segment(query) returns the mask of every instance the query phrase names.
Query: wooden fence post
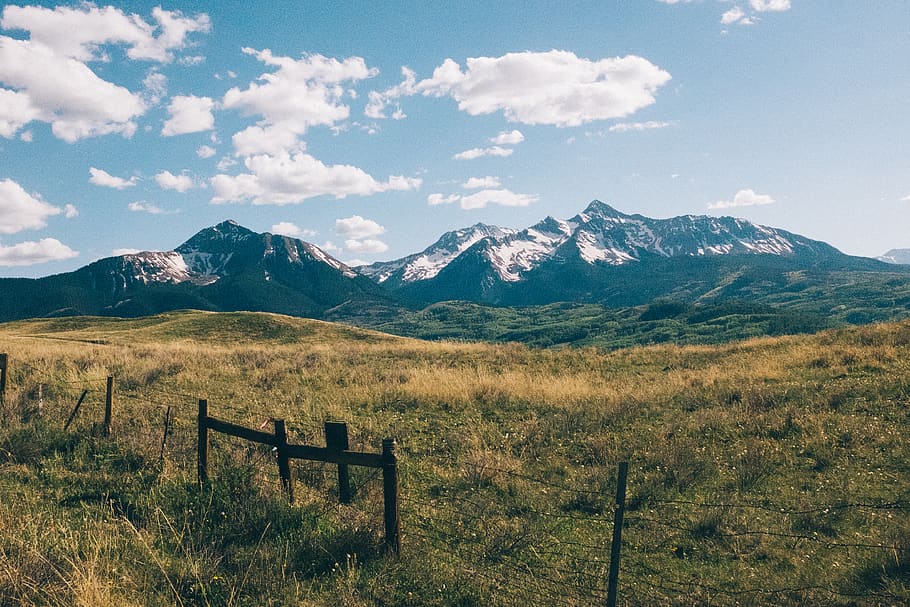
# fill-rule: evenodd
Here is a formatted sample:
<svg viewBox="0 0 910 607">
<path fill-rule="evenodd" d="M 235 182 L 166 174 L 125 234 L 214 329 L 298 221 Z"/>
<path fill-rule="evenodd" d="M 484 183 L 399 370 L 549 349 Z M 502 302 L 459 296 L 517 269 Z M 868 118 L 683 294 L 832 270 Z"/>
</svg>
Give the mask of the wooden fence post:
<svg viewBox="0 0 910 607">
<path fill-rule="evenodd" d="M 163 435 L 161 445 L 159 461 L 163 464 L 167 438 L 170 429 L 171 411 L 171 407 L 170 404 L 167 408 L 164 423 Z"/>
<path fill-rule="evenodd" d="M 67 420 L 63 428 L 64 431 L 67 431 L 69 427 L 74 420 L 78 412 L 80 407 L 88 393 L 88 390 L 83 390 L 75 406 Z"/>
<path fill-rule="evenodd" d="M 274 420 L 274 431 L 276 444 L 279 473 L 282 485 L 287 495 L 289 502 L 293 504 L 294 500 L 293 487 L 289 460 L 287 452 L 287 436 L 285 420 Z"/>
<path fill-rule="evenodd" d="M 102 426 L 102 431 L 105 436 L 110 436 L 111 432 L 113 401 L 113 382 L 114 378 L 108 375 L 106 385 L 105 409 L 104 420 Z"/>
<path fill-rule="evenodd" d="M 621 548 L 621 540 L 626 498 L 626 491 L 628 468 L 628 462 L 620 462 L 618 471 L 616 497 L 610 560 L 607 603 L 607 607 L 615 607 L 617 602 L 618 582 Z"/>
<path fill-rule="evenodd" d="M 8 354 L 6 353 L 0 353 L 0 406 L 4 406 L 4 415 L 5 413 L 6 396 L 5 396 L 7 380 Z"/>
<path fill-rule="evenodd" d="M 398 484 L 397 444 L 394 438 L 387 438 L 382 440 L 382 468 L 384 496 L 385 548 L 387 552 L 396 556 L 400 555 L 401 548 L 400 541 L 400 522 Z"/>
<path fill-rule="evenodd" d="M 342 422 L 333 422 L 325 421 L 324 428 L 327 449 L 338 451 L 344 451 L 349 449 L 349 444 L 348 433 L 346 423 Z M 350 504 L 352 500 L 350 484 L 349 466 L 346 464 L 338 464 L 338 475 L 339 499 L 341 504 Z"/>
<path fill-rule="evenodd" d="M 207 469 L 208 451 L 208 429 L 207 400 L 201 399 L 198 402 L 198 451 L 197 470 L 198 482 L 205 483 L 208 479 Z"/>
</svg>

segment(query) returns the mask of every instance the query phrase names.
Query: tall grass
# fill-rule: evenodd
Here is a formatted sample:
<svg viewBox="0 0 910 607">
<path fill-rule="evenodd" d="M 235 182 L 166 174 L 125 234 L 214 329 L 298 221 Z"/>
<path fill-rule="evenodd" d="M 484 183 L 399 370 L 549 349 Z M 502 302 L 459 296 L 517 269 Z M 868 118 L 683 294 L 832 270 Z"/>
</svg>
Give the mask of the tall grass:
<svg viewBox="0 0 910 607">
<path fill-rule="evenodd" d="M 0 351 L 10 354 L 10 378 L 0 442 L 0 605 L 142 604 L 159 605 L 427 605 L 600 604 L 605 583 L 616 462 L 632 461 L 621 595 L 626 604 L 697 604 L 880 605 L 909 601 L 906 509 L 862 507 L 910 499 L 908 395 L 910 391 L 910 324 L 879 325 L 809 336 L 761 339 L 710 347 L 659 346 L 610 352 L 595 349 L 539 350 L 513 344 L 427 343 L 273 315 L 179 313 L 132 321 L 60 319 L 0 327 Z M 371 471 L 353 468 L 357 497 L 353 506 L 338 505 L 333 470 L 320 464 L 295 463 L 298 503 L 284 503 L 271 452 L 225 437 L 212 438 L 213 484 L 204 490 L 195 484 L 195 399 L 208 399 L 210 414 L 255 428 L 276 417 L 287 420 L 293 442 L 322 444 L 322 423 L 330 418 L 349 421 L 353 449 L 376 451 L 383 436 L 395 436 L 401 442 L 404 556 L 396 561 L 381 554 L 381 489 Z M 98 437 L 105 376 L 115 376 L 114 436 Z M 83 388 L 91 390 L 70 433 L 59 430 Z M 160 459 L 164 411 L 172 406 L 173 429 Z"/>
</svg>

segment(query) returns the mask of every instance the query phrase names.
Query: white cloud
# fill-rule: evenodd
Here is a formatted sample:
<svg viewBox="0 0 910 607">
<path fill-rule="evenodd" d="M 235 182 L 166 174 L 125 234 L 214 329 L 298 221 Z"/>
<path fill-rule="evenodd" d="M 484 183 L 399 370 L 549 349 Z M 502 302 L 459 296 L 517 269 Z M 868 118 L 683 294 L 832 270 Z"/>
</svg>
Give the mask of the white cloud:
<svg viewBox="0 0 910 607">
<path fill-rule="evenodd" d="M 303 152 L 274 155 L 259 155 L 246 158 L 244 164 L 249 172 L 234 176 L 219 174 L 210 179 L 214 194 L 212 203 L 236 202 L 250 200 L 255 204 L 294 204 L 318 196 L 328 195 L 340 199 L 350 195 L 365 196 L 381 192 L 416 190 L 422 184 L 422 179 L 391 175 L 385 182 L 379 182 L 360 168 L 349 165 L 327 165 L 310 155 Z"/>
<path fill-rule="evenodd" d="M 318 232 L 308 229 L 302 229 L 295 224 L 290 222 L 281 222 L 271 227 L 271 233 L 299 239 L 316 236 Z"/>
<path fill-rule="evenodd" d="M 902 198 L 901 197 L 901 201 L 908 202 L 910 202 L 910 195 L 908 195 Z"/>
<path fill-rule="evenodd" d="M 360 240 L 375 236 L 381 235 L 385 232 L 385 228 L 373 220 L 366 219 L 358 215 L 354 215 L 348 218 L 340 219 L 335 220 L 335 231 L 342 236 L 347 238 Z"/>
<path fill-rule="evenodd" d="M 305 55 L 299 60 L 273 55 L 269 49 L 261 51 L 245 47 L 243 51 L 269 66 L 276 67 L 276 71 L 265 73 L 245 89 L 233 87 L 225 94 L 222 104 L 225 109 L 236 109 L 247 115 L 263 117 L 258 126 L 265 130 L 275 127 L 295 135 L 292 143 L 296 144 L 296 135 L 302 135 L 309 127 L 318 125 L 331 126 L 348 118 L 350 110 L 342 101 L 346 91 L 344 85 L 374 76 L 378 71 L 367 67 L 365 61 L 359 57 L 350 57 L 342 61 L 317 54 Z M 260 148 L 256 152 L 265 151 Z"/>
<path fill-rule="evenodd" d="M 140 253 L 141 251 L 140 249 L 130 248 L 118 248 L 111 251 L 110 255 L 116 257 L 127 255 L 131 255 Z"/>
<path fill-rule="evenodd" d="M 496 145 L 516 145 L 524 141 L 525 139 L 524 135 L 518 130 L 514 130 L 510 131 L 506 131 L 500 132 L 497 136 L 490 139 L 490 142 Z"/>
<path fill-rule="evenodd" d="M 296 133 L 281 126 L 251 126 L 234 134 L 232 138 L 236 156 L 247 157 L 259 154 L 266 154 L 277 156 L 290 151 L 302 151 L 306 148 L 300 141 Z"/>
<path fill-rule="evenodd" d="M 156 205 L 142 201 L 129 202 L 128 209 L 133 212 L 142 212 L 154 215 L 161 214 L 165 211 Z"/>
<path fill-rule="evenodd" d="M 387 244 L 375 238 L 385 232 L 385 228 L 373 220 L 366 219 L 358 215 L 354 215 L 348 218 L 337 219 L 335 223 L 335 231 L 345 239 L 344 250 L 355 253 L 378 253 L 385 252 L 389 248 Z"/>
<path fill-rule="evenodd" d="M 76 218 L 79 214 L 78 209 L 74 205 L 70 204 L 66 204 L 64 207 L 64 216 L 67 218 Z"/>
<path fill-rule="evenodd" d="M 29 241 L 10 246 L 0 246 L 0 266 L 4 267 L 33 265 L 72 258 L 78 256 L 78 253 L 54 238 L 46 238 L 39 241 Z"/>
<path fill-rule="evenodd" d="M 135 186 L 138 181 L 138 177 L 134 176 L 129 179 L 125 179 L 114 176 L 101 169 L 94 167 L 89 167 L 90 177 L 89 182 L 95 185 L 121 190 L 126 188 Z"/>
<path fill-rule="evenodd" d="M 207 145 L 204 145 L 199 147 L 196 151 L 197 156 L 204 159 L 211 158 L 216 154 L 216 150 L 212 147 Z"/>
<path fill-rule="evenodd" d="M 173 59 L 173 51 L 186 47 L 188 34 L 195 32 L 209 32 L 211 28 L 210 18 L 205 13 L 186 18 L 180 11 L 167 11 L 157 7 L 151 13 L 157 25 L 152 25 L 136 14 L 127 14 L 114 6 L 99 7 L 86 3 L 77 8 L 59 7 L 52 9 L 33 6 L 7 6 L 3 11 L 0 27 L 10 30 L 24 30 L 29 32 L 31 41 L 47 46 L 56 54 L 84 62 L 106 58 L 102 45 L 121 44 L 128 46 L 127 55 L 130 59 L 168 62 Z"/>
<path fill-rule="evenodd" d="M 148 106 L 156 106 L 167 93 L 167 78 L 164 74 L 152 69 L 143 81 L 143 85 L 145 89 L 145 98 Z"/>
<path fill-rule="evenodd" d="M 356 240 L 350 239 L 345 241 L 345 248 L 348 252 L 357 253 L 381 253 L 387 251 L 390 247 L 385 243 L 375 239 Z"/>
<path fill-rule="evenodd" d="M 790 10 L 791 6 L 790 0 L 749 0 L 749 3 L 752 9 L 758 12 L 777 12 Z"/>
<path fill-rule="evenodd" d="M 17 90 L 15 98 L 10 97 L 8 89 L 4 94 L 4 100 L 12 103 L 11 109 L 0 110 L 0 134 L 7 133 L 13 125 L 23 126 L 25 119 L 49 122 L 56 136 L 71 143 L 83 138 L 119 132 L 128 137 L 135 133 L 136 126 L 133 119 L 145 112 L 146 106 L 141 97 L 122 87 L 99 78 L 88 66 L 74 59 L 54 53 L 52 49 L 33 40 L 21 40 L 0 36 L 0 83 Z"/>
<path fill-rule="evenodd" d="M 63 210 L 44 201 L 37 194 L 33 195 L 29 194 L 16 182 L 7 178 L 0 181 L 0 234 L 13 234 L 24 230 L 45 228 L 47 217 L 61 214 Z"/>
<path fill-rule="evenodd" d="M 502 189 L 487 189 L 461 198 L 460 205 L 462 209 L 472 209 L 483 208 L 490 204 L 514 207 L 522 207 L 527 206 L 537 201 L 538 197 L 534 195 L 518 194 L 504 188 Z"/>
<path fill-rule="evenodd" d="M 493 176 L 480 177 L 482 178 L 474 177 L 470 178 L 462 184 L 462 188 L 467 189 L 497 188 L 501 186 L 500 178 Z"/>
<path fill-rule="evenodd" d="M 32 142 L 34 136 L 32 131 L 30 130 L 26 130 L 21 133 L 19 137 L 21 141 L 26 142 Z"/>
<path fill-rule="evenodd" d="M 505 148 L 498 146 L 493 146 L 486 148 L 474 148 L 458 153 L 453 156 L 453 159 L 462 160 L 470 160 L 486 156 L 501 157 L 506 157 L 511 155 L 514 150 L 510 148 Z"/>
<path fill-rule="evenodd" d="M 434 193 L 427 196 L 427 201 L 430 206 L 434 206 L 458 202 L 462 197 L 458 194 L 453 194 L 446 196 L 440 193 Z"/>
<path fill-rule="evenodd" d="M 721 18 L 721 23 L 725 25 L 733 24 L 744 25 L 750 25 L 754 24 L 753 18 L 746 15 L 746 14 L 739 6 L 735 6 L 725 12 L 724 12 Z"/>
<path fill-rule="evenodd" d="M 13 138 L 22 127 L 30 122 L 39 118 L 42 114 L 41 110 L 32 104 L 31 98 L 26 94 L 8 89 L 0 88 L 0 136 L 7 138 Z M 4 68 L 0 67 L 0 72 Z"/>
<path fill-rule="evenodd" d="M 457 101 L 459 109 L 471 115 L 484 115 L 502 111 L 508 120 L 527 124 L 549 124 L 562 127 L 579 125 L 592 121 L 623 117 L 654 103 L 656 90 L 670 80 L 670 74 L 642 57 L 632 55 L 591 61 L 568 51 L 553 50 L 546 52 L 530 52 L 510 53 L 500 57 L 480 57 L 467 59 L 465 70 L 452 59 L 446 59 L 434 72 L 431 78 L 417 83 L 416 90 L 431 96 L 449 96 Z"/>
<path fill-rule="evenodd" d="M 757 194 L 753 189 L 745 189 L 737 192 L 732 200 L 728 201 L 719 201 L 712 203 L 708 203 L 707 209 L 723 209 L 737 207 L 745 207 L 771 204 L 775 202 L 773 198 L 769 195 Z"/>
<path fill-rule="evenodd" d="M 611 126 L 607 129 L 611 132 L 622 132 L 639 131 L 665 128 L 672 125 L 670 122 L 658 121 L 648 121 L 646 122 L 618 123 Z"/>
<path fill-rule="evenodd" d="M 417 92 L 416 87 L 416 75 L 414 71 L 406 67 L 402 67 L 401 72 L 404 80 L 398 85 L 382 92 L 372 91 L 367 95 L 369 100 L 364 112 L 367 117 L 375 119 L 386 118 L 385 110 L 390 101 L 399 97 L 413 95 Z M 406 117 L 398 106 L 392 116 L 393 119 L 401 119 Z"/>
<path fill-rule="evenodd" d="M 192 178 L 187 175 L 175 175 L 165 170 L 155 175 L 155 180 L 160 187 L 165 190 L 176 190 L 182 194 L 195 186 Z"/>
<path fill-rule="evenodd" d="M 91 61 L 110 61 L 107 45 L 126 45 L 128 59 L 167 62 L 173 58 L 173 51 L 186 47 L 188 33 L 209 31 L 210 25 L 207 15 L 185 17 L 178 11 L 153 10 L 152 15 L 157 25 L 150 24 L 137 14 L 126 14 L 114 7 L 100 8 L 86 2 L 78 8 L 59 7 L 52 9 L 30 6 L 8 6 L 3 9 L 0 25 L 3 29 L 28 31 L 27 40 L 0 36 L 0 81 L 6 88 L 0 90 L 0 136 L 9 137 L 27 123 L 36 120 L 50 123 L 55 136 L 71 143 L 84 138 L 116 133 L 131 137 L 137 128 L 134 119 L 159 102 L 165 91 L 166 78 L 154 71 L 144 81 L 145 91 L 139 95 L 101 78 L 85 63 Z"/>
<path fill-rule="evenodd" d="M 432 206 L 459 202 L 461 208 L 466 210 L 483 208 L 490 204 L 514 207 L 522 207 L 530 205 L 538 200 L 537 195 L 518 194 L 504 188 L 486 189 L 464 196 L 457 194 L 446 196 L 442 194 L 431 194 L 426 201 Z"/>
<path fill-rule="evenodd" d="M 170 136 L 211 130 L 214 126 L 214 116 L 212 112 L 214 101 L 208 97 L 184 96 L 174 96 L 168 107 L 171 118 L 164 123 L 161 135 Z"/>
</svg>

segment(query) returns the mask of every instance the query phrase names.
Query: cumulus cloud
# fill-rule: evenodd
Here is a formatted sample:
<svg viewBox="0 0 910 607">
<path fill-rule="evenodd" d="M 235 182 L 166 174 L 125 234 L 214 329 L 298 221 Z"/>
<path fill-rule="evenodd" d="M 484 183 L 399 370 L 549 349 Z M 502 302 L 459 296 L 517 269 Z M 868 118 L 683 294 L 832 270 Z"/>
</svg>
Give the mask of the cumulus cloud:
<svg viewBox="0 0 910 607">
<path fill-rule="evenodd" d="M 212 147 L 207 145 L 204 145 L 199 147 L 196 151 L 197 156 L 204 159 L 211 158 L 216 154 L 216 150 Z"/>
<path fill-rule="evenodd" d="M 27 41 L 0 35 L 0 136 L 9 137 L 30 121 L 49 122 L 56 137 L 71 143 L 84 138 L 116 133 L 129 137 L 136 131 L 135 119 L 160 100 L 166 86 L 166 78 L 153 71 L 144 81 L 145 91 L 139 94 L 101 78 L 86 64 L 90 61 L 110 61 L 106 45 L 126 45 L 128 59 L 164 62 L 173 59 L 173 51 L 186 46 L 188 33 L 210 31 L 208 16 L 185 17 L 178 11 L 153 10 L 154 26 L 135 14 L 128 15 L 113 7 L 98 8 L 89 3 L 76 8 L 62 7 L 54 8 L 8 6 L 3 9 L 0 28 L 28 31 Z"/>
<path fill-rule="evenodd" d="M 95 185 L 121 190 L 135 186 L 138 181 L 138 177 L 134 176 L 129 179 L 125 179 L 114 176 L 101 169 L 94 167 L 89 167 L 90 177 L 89 182 Z"/>
<path fill-rule="evenodd" d="M 484 177 L 472 177 L 463 183 L 462 184 L 462 188 L 467 189 L 497 188 L 501 186 L 500 179 L 494 176 L 488 176 Z"/>
<path fill-rule="evenodd" d="M 491 146 L 493 147 L 481 148 L 474 148 L 458 153 L 453 156 L 453 159 L 460 160 L 470 160 L 486 156 L 501 157 L 506 157 L 511 155 L 514 150 L 510 148 L 505 148 L 498 146 Z"/>
<path fill-rule="evenodd" d="M 266 154 L 277 156 L 289 151 L 302 151 L 306 148 L 299 140 L 298 134 L 281 126 L 257 126 L 253 125 L 232 135 L 232 142 L 234 146 L 236 157 L 247 157 L 259 154 Z"/>
<path fill-rule="evenodd" d="M 490 142 L 496 145 L 516 145 L 524 141 L 525 139 L 524 135 L 518 130 L 514 130 L 510 131 L 506 131 L 500 132 L 497 136 L 490 139 Z"/>
<path fill-rule="evenodd" d="M 245 89 L 234 87 L 227 91 L 222 102 L 224 109 L 236 109 L 249 116 L 261 116 L 262 120 L 257 126 L 263 131 L 273 133 L 284 131 L 295 136 L 288 149 L 296 143 L 296 137 L 305 133 L 308 128 L 318 125 L 331 126 L 348 118 L 351 109 L 342 102 L 346 92 L 346 85 L 374 76 L 379 71 L 367 67 L 365 61 L 359 57 L 351 57 L 341 61 L 316 54 L 307 54 L 296 60 L 288 57 L 276 56 L 268 49 L 262 50 L 243 48 L 243 52 L 256 58 L 263 63 L 278 69 L 263 74 Z M 256 153 L 266 151 L 260 148 L 252 151 Z M 238 148 L 238 155 L 244 155 Z"/>
<path fill-rule="evenodd" d="M 221 174 L 212 177 L 211 182 L 214 193 L 212 203 L 238 202 L 249 200 L 254 204 L 295 204 L 314 197 L 326 195 L 341 199 L 351 195 L 364 196 L 387 191 L 403 191 L 419 189 L 422 179 L 391 175 L 385 182 L 378 181 L 360 168 L 349 165 L 327 165 L 310 155 L 302 152 L 273 155 L 262 154 L 246 158 L 244 164 L 249 172 L 233 176 Z"/>
<path fill-rule="evenodd" d="M 672 125 L 670 122 L 658 121 L 648 121 L 646 122 L 618 123 L 611 126 L 607 129 L 611 132 L 627 132 L 648 130 L 665 128 Z"/>
<path fill-rule="evenodd" d="M 431 194 L 427 200 L 429 205 L 433 206 L 443 204 L 459 203 L 461 208 L 466 210 L 483 208 L 491 204 L 513 207 L 521 207 L 528 206 L 538 200 L 538 196 L 532 195 L 515 193 L 505 188 L 491 189 L 482 190 L 472 194 L 463 196 L 458 194 L 446 196 L 442 194 Z"/>
<path fill-rule="evenodd" d="M 31 6 L 8 6 L 4 8 L 0 24 L 4 29 L 29 31 L 31 41 L 44 45 L 57 54 L 83 62 L 106 59 L 102 45 L 121 44 L 127 46 L 127 55 L 130 59 L 169 62 L 173 59 L 173 51 L 185 48 L 189 33 L 211 31 L 211 24 L 208 15 L 186 16 L 179 11 L 168 11 L 157 7 L 151 12 L 156 25 L 150 24 L 137 14 L 127 14 L 114 6 L 99 7 L 86 3 L 76 7 L 57 7 L 53 9 Z"/>
<path fill-rule="evenodd" d="M 0 266 L 7 267 L 32 265 L 68 259 L 78 256 L 79 253 L 54 238 L 46 238 L 38 241 L 29 241 L 10 246 L 0 246 Z"/>
<path fill-rule="evenodd" d="M 308 229 L 303 229 L 291 222 L 281 222 L 271 227 L 271 233 L 286 236 L 293 238 L 301 239 L 318 235 L 318 232 Z"/>
<path fill-rule="evenodd" d="M 464 69 L 452 59 L 446 59 L 434 72 L 432 77 L 417 83 L 416 89 L 428 96 L 449 96 L 457 102 L 459 109 L 471 115 L 486 115 L 501 111 L 509 121 L 527 124 L 548 124 L 563 127 L 580 125 L 592 121 L 623 117 L 654 103 L 655 91 L 670 80 L 670 74 L 642 57 L 632 55 L 591 61 L 568 51 L 554 51 L 509 53 L 500 57 L 468 58 Z"/>
<path fill-rule="evenodd" d="M 79 214 L 78 209 L 74 205 L 70 204 L 66 204 L 64 207 L 64 216 L 69 219 L 70 218 L 76 218 Z"/>
<path fill-rule="evenodd" d="M 178 192 L 183 193 L 187 191 L 195 186 L 193 179 L 187 175 L 175 175 L 170 172 L 165 170 L 155 175 L 155 181 L 163 190 L 174 190 Z"/>
<path fill-rule="evenodd" d="M 737 192 L 734 196 L 732 200 L 722 201 L 707 204 L 707 209 L 722 209 L 738 207 L 746 207 L 771 204 L 775 202 L 771 195 L 757 194 L 753 189 L 745 189 Z"/>
<path fill-rule="evenodd" d="M 16 182 L 7 178 L 0 181 L 0 234 L 13 234 L 24 230 L 45 228 L 47 217 L 62 214 L 64 210 L 47 203 L 37 194 L 29 194 Z"/>
<path fill-rule="evenodd" d="M 354 215 L 348 218 L 337 219 L 335 223 L 335 231 L 344 238 L 344 249 L 353 253 L 378 253 L 385 252 L 389 248 L 387 244 L 375 238 L 385 232 L 385 228 L 373 220 L 366 219 L 358 215 Z"/>
<path fill-rule="evenodd" d="M 901 201 L 908 202 L 910 202 L 910 195 L 908 195 L 902 198 L 901 197 Z"/>
<path fill-rule="evenodd" d="M 366 219 L 358 215 L 354 215 L 348 218 L 337 219 L 335 223 L 335 231 L 344 237 L 354 239 L 363 239 L 380 235 L 385 232 L 385 228 L 373 220 Z"/>
<path fill-rule="evenodd" d="M 56 54 L 50 48 L 32 40 L 21 40 L 0 36 L 0 82 L 16 90 L 11 121 L 6 110 L 0 110 L 0 121 L 22 125 L 25 118 L 49 122 L 56 137 L 71 143 L 83 138 L 113 133 L 131 136 L 137 128 L 133 119 L 145 112 L 146 106 L 141 97 L 125 88 L 99 78 L 88 66 L 74 59 Z"/>
<path fill-rule="evenodd" d="M 174 96 L 169 104 L 168 109 L 171 117 L 163 124 L 162 136 L 170 136 L 211 130 L 214 126 L 214 116 L 212 112 L 214 101 L 208 97 L 184 96 Z"/>
</svg>

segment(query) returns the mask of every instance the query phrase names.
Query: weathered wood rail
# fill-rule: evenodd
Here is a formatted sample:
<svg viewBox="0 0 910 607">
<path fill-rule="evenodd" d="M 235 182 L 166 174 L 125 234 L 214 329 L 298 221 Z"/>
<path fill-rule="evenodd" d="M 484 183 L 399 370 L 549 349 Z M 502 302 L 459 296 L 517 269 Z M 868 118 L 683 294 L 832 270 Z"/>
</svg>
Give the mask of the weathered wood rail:
<svg viewBox="0 0 910 607">
<path fill-rule="evenodd" d="M 326 422 L 327 447 L 321 447 L 288 443 L 285 420 L 274 420 L 274 431 L 270 433 L 248 428 L 209 416 L 207 400 L 198 400 L 198 479 L 202 484 L 208 481 L 209 430 L 273 447 L 276 451 L 280 480 L 289 500 L 293 503 L 294 497 L 293 479 L 290 466 L 290 459 L 301 459 L 335 464 L 339 466 L 339 498 L 342 503 L 350 503 L 352 498 L 347 467 L 351 465 L 381 469 L 383 478 L 385 545 L 387 551 L 396 555 L 400 553 L 400 528 L 397 444 L 393 438 L 382 439 L 382 453 L 366 453 L 349 450 L 346 424 L 339 422 Z"/>
</svg>

